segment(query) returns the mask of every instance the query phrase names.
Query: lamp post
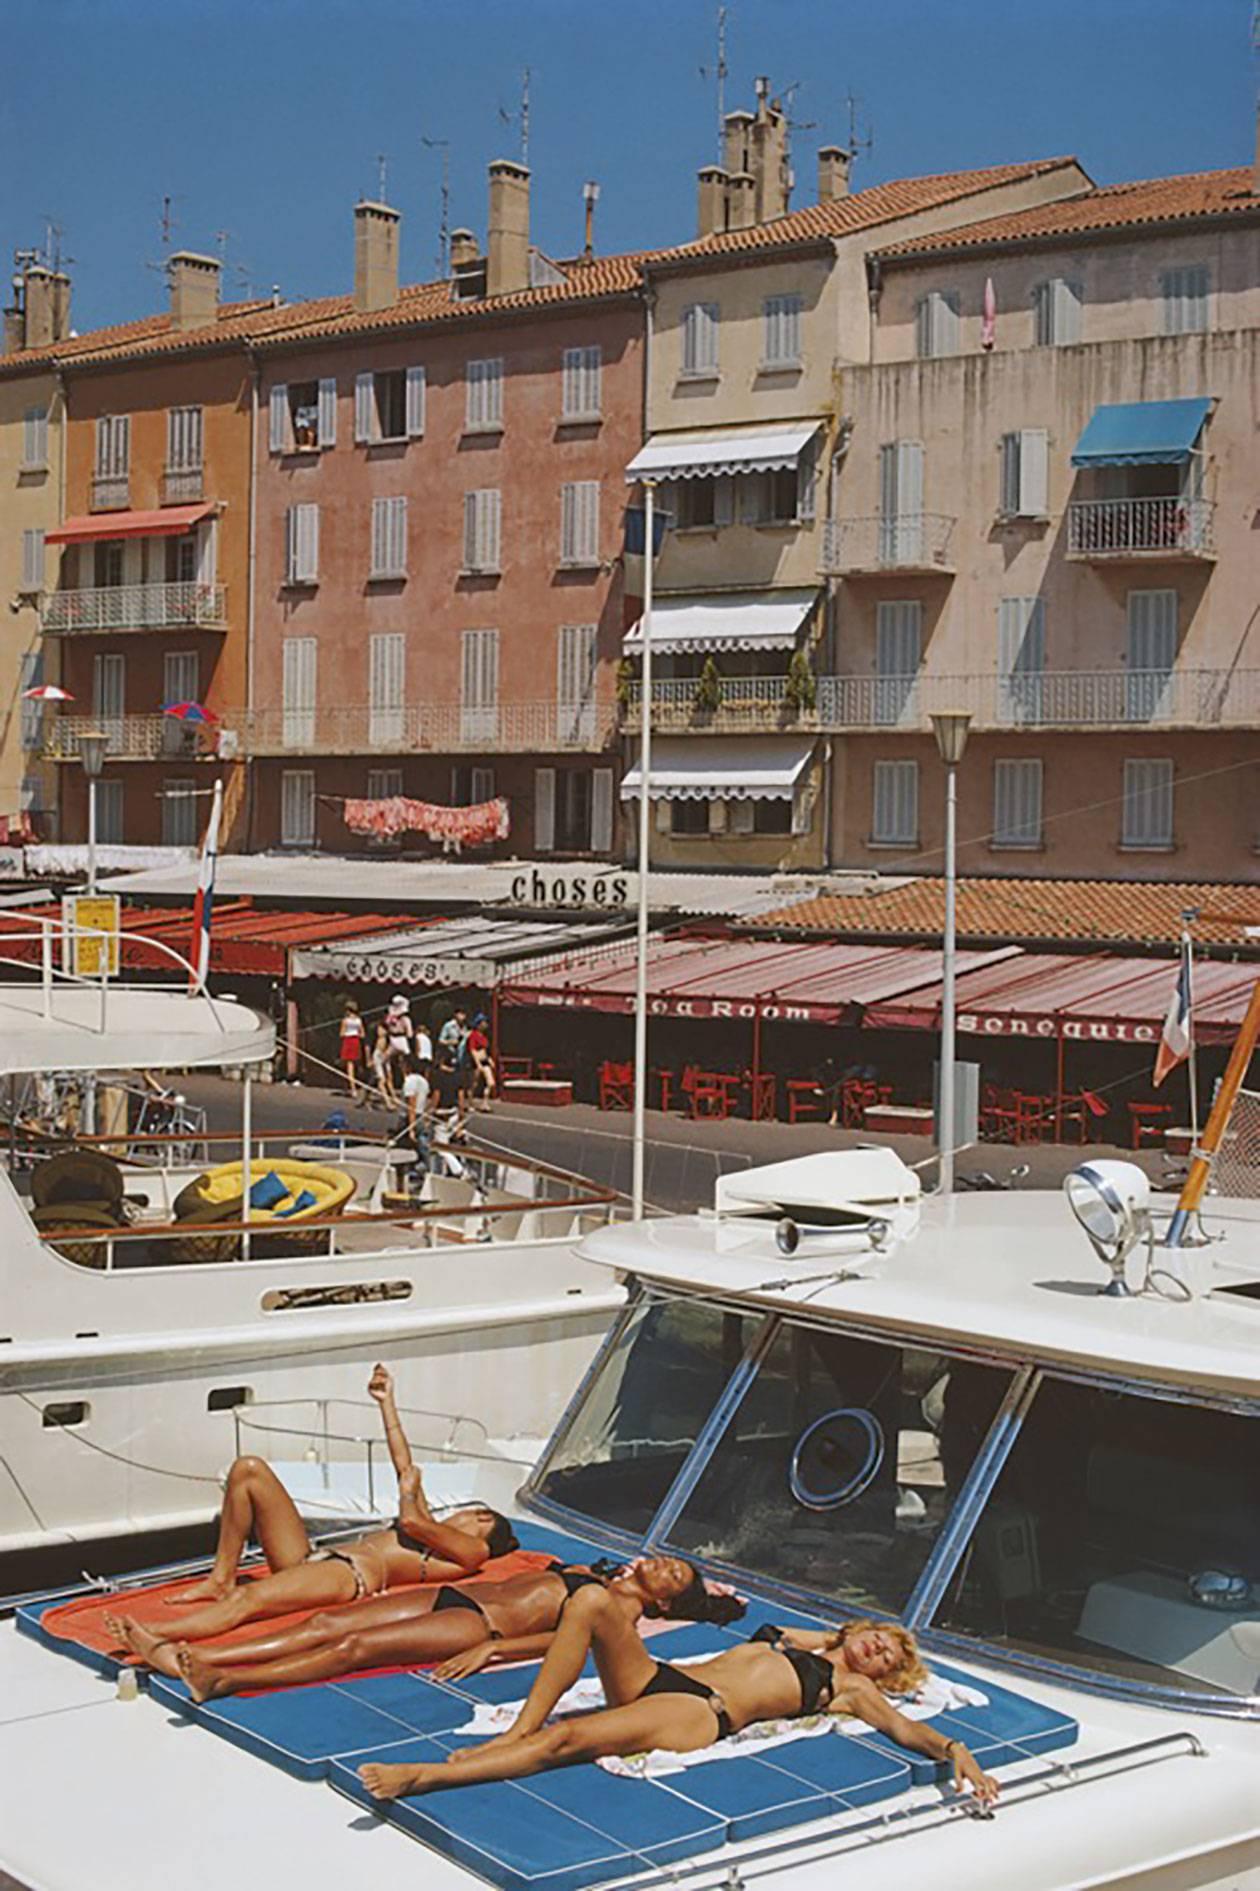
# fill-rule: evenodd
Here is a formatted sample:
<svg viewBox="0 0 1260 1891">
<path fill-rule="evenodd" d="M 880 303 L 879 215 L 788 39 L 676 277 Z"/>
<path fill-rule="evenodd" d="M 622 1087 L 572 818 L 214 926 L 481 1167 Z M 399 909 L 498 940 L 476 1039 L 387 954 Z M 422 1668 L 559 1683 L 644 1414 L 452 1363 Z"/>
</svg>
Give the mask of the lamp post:
<svg viewBox="0 0 1260 1891">
<path fill-rule="evenodd" d="M 102 730 L 83 731 L 78 738 L 79 756 L 88 784 L 88 893 L 93 896 L 97 890 L 96 852 L 97 840 L 97 803 L 96 796 L 97 782 L 103 770 L 108 737 Z"/>
<path fill-rule="evenodd" d="M 965 751 L 971 719 L 970 711 L 942 711 L 930 715 L 939 754 L 946 770 L 945 852 L 945 910 L 944 921 L 940 1068 L 938 1094 L 939 1193 L 944 1196 L 952 1195 L 954 1175 L 956 1004 L 956 838 L 957 770 Z"/>
</svg>

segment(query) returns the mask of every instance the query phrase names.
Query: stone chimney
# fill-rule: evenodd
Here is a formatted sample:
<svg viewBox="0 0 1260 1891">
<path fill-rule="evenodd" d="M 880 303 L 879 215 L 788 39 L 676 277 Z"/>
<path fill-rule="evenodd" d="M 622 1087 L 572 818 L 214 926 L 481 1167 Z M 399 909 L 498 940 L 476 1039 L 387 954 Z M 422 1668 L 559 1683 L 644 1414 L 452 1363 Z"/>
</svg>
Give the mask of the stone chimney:
<svg viewBox="0 0 1260 1891">
<path fill-rule="evenodd" d="M 724 231 L 726 227 L 726 201 L 728 177 L 724 167 L 713 165 L 701 168 L 698 174 L 698 207 L 697 236 L 702 237 Z"/>
<path fill-rule="evenodd" d="M 514 293 L 530 286 L 529 204 L 530 174 L 526 166 L 501 158 L 489 165 L 489 204 L 486 295 L 492 297 Z"/>
<path fill-rule="evenodd" d="M 40 264 L 31 264 L 24 270 L 22 282 L 22 335 L 21 346 L 28 350 L 44 347 L 65 338 L 69 331 L 69 278 Z"/>
<path fill-rule="evenodd" d="M 20 305 L 5 307 L 3 314 L 3 355 L 10 355 L 21 351 L 24 344 L 24 334 L 25 326 L 23 313 Z"/>
<path fill-rule="evenodd" d="M 467 228 L 459 228 L 450 232 L 450 263 L 453 271 L 479 259 L 479 250 L 475 234 Z"/>
<path fill-rule="evenodd" d="M 355 205 L 355 272 L 353 301 L 355 310 L 365 312 L 390 307 L 398 301 L 400 214 L 390 206 L 365 200 Z"/>
<path fill-rule="evenodd" d="M 762 223 L 785 214 L 789 206 L 790 190 L 786 117 L 778 101 L 769 98 L 769 81 L 763 77 L 756 80 L 757 112 L 748 131 L 748 157 L 744 168 L 751 170 L 756 182 L 756 222 Z"/>
<path fill-rule="evenodd" d="M 751 172 L 741 171 L 730 174 L 727 181 L 727 229 L 734 230 L 749 228 L 757 222 L 756 207 L 756 179 Z"/>
<path fill-rule="evenodd" d="M 830 202 L 848 195 L 852 154 L 839 146 L 830 145 L 820 148 L 818 155 L 818 186 L 817 195 L 819 203 Z"/>
<path fill-rule="evenodd" d="M 729 172 L 742 172 L 750 169 L 751 145 L 751 131 L 755 121 L 755 114 L 743 110 L 726 113 L 724 120 L 724 168 Z"/>
<path fill-rule="evenodd" d="M 168 276 L 172 324 L 177 333 L 213 324 L 217 318 L 220 276 L 219 259 L 190 252 L 182 251 L 171 256 L 168 265 Z"/>
</svg>

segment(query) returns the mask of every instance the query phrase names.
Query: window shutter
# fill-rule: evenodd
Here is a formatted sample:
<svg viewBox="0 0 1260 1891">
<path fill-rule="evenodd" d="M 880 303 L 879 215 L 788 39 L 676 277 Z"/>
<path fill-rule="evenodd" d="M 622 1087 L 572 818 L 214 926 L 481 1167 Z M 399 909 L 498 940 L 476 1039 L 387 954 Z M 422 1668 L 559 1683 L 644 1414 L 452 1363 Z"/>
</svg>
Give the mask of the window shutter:
<svg viewBox="0 0 1260 1891">
<path fill-rule="evenodd" d="M 717 475 L 714 484 L 714 523 L 716 527 L 724 527 L 730 525 L 734 519 L 735 480 L 733 475 Z"/>
<path fill-rule="evenodd" d="M 320 449 L 329 449 L 335 446 L 336 426 L 337 384 L 335 378 L 321 378 L 318 387 L 318 420 L 317 441 Z"/>
<path fill-rule="evenodd" d="M 916 843 L 918 826 L 918 763 L 913 761 L 886 761 L 874 763 L 873 783 L 872 839 L 878 843 L 903 845 Z"/>
<path fill-rule="evenodd" d="M 727 805 L 727 823 L 729 832 L 733 834 L 751 834 L 755 828 L 755 803 L 749 798 L 732 798 Z"/>
<path fill-rule="evenodd" d="M 29 470 L 45 468 L 47 461 L 47 410 L 40 408 L 27 409 L 24 416 L 22 467 Z"/>
<path fill-rule="evenodd" d="M 425 430 L 426 387 L 426 371 L 423 365 L 408 367 L 406 371 L 406 408 L 405 417 L 407 438 L 421 438 Z"/>
<path fill-rule="evenodd" d="M 916 354 L 919 359 L 929 358 L 933 352 L 933 313 L 932 296 L 926 295 L 917 300 L 915 307 L 916 339 Z"/>
<path fill-rule="evenodd" d="M 1056 309 L 1055 318 L 1055 340 L 1060 345 L 1072 345 L 1080 342 L 1082 335 L 1082 319 L 1083 288 L 1080 283 L 1058 278 L 1054 285 Z"/>
<path fill-rule="evenodd" d="M 372 501 L 371 530 L 370 577 L 381 575 L 388 569 L 387 546 L 387 513 L 388 501 L 378 498 Z"/>
<path fill-rule="evenodd" d="M 999 714 L 1004 721 L 1039 720 L 1041 713 L 1041 682 L 1045 661 L 1045 606 L 1042 597 L 1003 597 L 998 604 L 998 658 Z"/>
<path fill-rule="evenodd" d="M 318 575 L 319 505 L 312 503 L 303 503 L 290 508 L 288 515 L 290 526 L 290 582 L 300 584 L 316 582 Z"/>
<path fill-rule="evenodd" d="M 43 730 L 43 705 L 40 700 L 26 701 L 23 692 L 41 686 L 44 680 L 44 656 L 42 651 L 26 651 L 21 655 L 19 679 L 20 723 L 20 742 L 23 749 L 29 751 L 41 747 Z"/>
<path fill-rule="evenodd" d="M 282 772 L 281 823 L 281 843 L 288 846 L 313 846 L 315 838 L 315 811 L 314 772 L 309 770 L 287 770 Z"/>
<path fill-rule="evenodd" d="M 392 539 L 391 546 L 392 568 L 401 575 L 407 571 L 408 501 L 405 495 L 394 499 L 392 506 Z"/>
<path fill-rule="evenodd" d="M 1177 636 L 1178 598 L 1175 590 L 1132 591 L 1128 595 L 1128 662 L 1130 671 L 1167 674 L 1175 663 Z"/>
<path fill-rule="evenodd" d="M 553 852 L 555 844 L 555 819 L 556 771 L 554 767 L 539 767 L 534 770 L 534 842 L 536 850 L 541 853 Z"/>
<path fill-rule="evenodd" d="M 582 412 L 597 417 L 601 411 L 602 348 L 598 343 L 584 348 L 582 403 Z"/>
<path fill-rule="evenodd" d="M 877 606 L 876 639 L 876 673 L 882 678 L 898 678 L 911 677 L 917 672 L 921 660 L 922 604 L 919 600 L 881 601 Z"/>
<path fill-rule="evenodd" d="M 1023 516 L 1037 518 L 1045 516 L 1048 511 L 1048 433 L 1043 429 L 1022 430 L 1020 435 L 1019 510 Z"/>
<path fill-rule="evenodd" d="M 271 387 L 269 401 L 269 450 L 274 455 L 282 455 L 290 450 L 291 440 L 287 384 L 276 384 Z"/>
<path fill-rule="evenodd" d="M 1033 847 L 1040 844 L 1042 835 L 1042 764 L 1040 759 L 999 759 L 994 765 L 994 785 L 993 844 L 998 846 Z"/>
<path fill-rule="evenodd" d="M 463 568 L 470 572 L 477 569 L 477 492 L 471 491 L 464 494 Z"/>
<path fill-rule="evenodd" d="M 584 349 L 572 348 L 563 350 L 562 388 L 562 416 L 566 418 L 574 417 L 583 413 L 584 369 Z"/>
<path fill-rule="evenodd" d="M 500 571 L 501 517 L 501 492 L 497 489 L 486 489 L 481 495 L 480 568 L 488 572 Z"/>
<path fill-rule="evenodd" d="M 716 372 L 718 361 L 718 335 L 719 309 L 716 303 L 698 303 L 689 306 L 684 315 L 684 371 L 690 373 L 707 373 Z"/>
<path fill-rule="evenodd" d="M 314 742 L 317 676 L 317 641 L 310 637 L 283 638 L 282 677 L 282 740 L 285 747 L 304 747 Z"/>
<path fill-rule="evenodd" d="M 163 702 L 168 703 L 197 700 L 199 691 L 199 659 L 196 651 L 174 651 L 165 653 L 163 663 Z"/>
<path fill-rule="evenodd" d="M 599 486 L 597 481 L 566 482 L 562 487 L 561 553 L 562 563 L 592 565 L 598 563 Z"/>
<path fill-rule="evenodd" d="M 370 444 L 375 437 L 375 418 L 374 375 L 370 371 L 357 374 L 355 380 L 355 444 Z"/>
<path fill-rule="evenodd" d="M 22 589 L 26 592 L 37 592 L 44 590 L 46 557 L 45 550 L 45 528 L 37 527 L 24 529 L 22 539 Z"/>
<path fill-rule="evenodd" d="M 369 739 L 374 744 L 396 744 L 402 740 L 404 717 L 404 680 L 405 640 L 401 632 L 372 636 L 369 643 Z"/>
<path fill-rule="evenodd" d="M 611 854 L 613 845 L 614 800 L 614 771 L 609 768 L 596 768 L 592 774 L 591 827 L 590 843 L 593 853 L 606 856 Z"/>
<path fill-rule="evenodd" d="M 126 477 L 129 471 L 130 415 L 123 415 L 114 417 L 114 472 L 118 478 Z"/>
<path fill-rule="evenodd" d="M 1021 434 L 1012 432 L 1002 436 L 1001 446 L 1000 499 L 1000 509 L 1003 515 L 1012 517 L 1019 515 L 1021 495 Z"/>
<path fill-rule="evenodd" d="M 812 523 L 816 515 L 816 503 L 815 496 L 817 469 L 817 440 L 813 439 L 807 444 L 799 456 L 797 466 L 797 491 L 796 514 L 799 523 Z"/>
<path fill-rule="evenodd" d="M 1174 765 L 1170 759 L 1127 759 L 1124 764 L 1123 793 L 1122 844 L 1133 847 L 1167 848 L 1174 843 Z"/>
<path fill-rule="evenodd" d="M 561 563 L 568 564 L 575 562 L 577 553 L 577 488 L 574 483 L 566 482 L 561 486 Z"/>
</svg>

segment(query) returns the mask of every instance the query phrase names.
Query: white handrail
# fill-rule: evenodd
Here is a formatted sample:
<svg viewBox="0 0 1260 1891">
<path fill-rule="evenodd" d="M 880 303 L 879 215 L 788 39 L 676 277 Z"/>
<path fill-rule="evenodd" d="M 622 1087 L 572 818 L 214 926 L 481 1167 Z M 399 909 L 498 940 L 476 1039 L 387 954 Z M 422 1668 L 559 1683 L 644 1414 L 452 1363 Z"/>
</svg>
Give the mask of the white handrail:
<svg viewBox="0 0 1260 1891">
<path fill-rule="evenodd" d="M 93 989 L 99 984 L 102 997 L 101 1032 L 105 1031 L 104 1003 L 109 981 L 108 952 L 102 952 L 103 971 L 86 975 L 56 964 L 51 942 L 58 933 L 64 941 L 68 931 L 62 919 L 42 919 L 28 929 L 17 927 L 0 934 L 0 947 L 25 939 L 40 942 L 44 1016 L 50 1019 L 54 980 L 61 979 L 66 985 Z M 150 948 L 171 961 L 173 966 L 195 985 L 196 971 L 190 961 L 163 940 L 144 934 L 81 926 L 70 932 L 71 937 L 117 941 L 120 973 L 127 948 L 133 945 Z M 217 1028 L 226 1036 L 229 1027 L 220 1014 L 217 1002 L 207 989 L 186 989 L 182 996 L 205 999 Z M 31 960 L 0 949 L 0 966 L 29 971 Z M 156 982 L 136 981 L 126 984 L 129 991 L 171 992 L 170 986 Z"/>
</svg>

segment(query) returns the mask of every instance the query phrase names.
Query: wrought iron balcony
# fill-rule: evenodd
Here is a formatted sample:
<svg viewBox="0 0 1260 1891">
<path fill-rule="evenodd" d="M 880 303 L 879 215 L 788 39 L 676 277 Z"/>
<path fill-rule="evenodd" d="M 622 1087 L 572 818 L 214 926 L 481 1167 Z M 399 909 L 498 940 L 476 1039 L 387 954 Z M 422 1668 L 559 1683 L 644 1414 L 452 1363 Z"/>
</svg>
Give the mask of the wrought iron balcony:
<svg viewBox="0 0 1260 1891">
<path fill-rule="evenodd" d="M 798 706 L 790 696 L 787 676 L 720 678 L 717 703 L 711 705 L 701 698 L 699 678 L 653 680 L 652 691 L 652 729 L 664 733 L 709 733 L 770 732 L 784 729 L 813 730 L 820 726 L 817 707 Z M 642 717 L 642 686 L 637 682 L 630 685 L 621 715 L 622 729 L 628 733 L 640 730 Z"/>
<path fill-rule="evenodd" d="M 162 714 L 108 716 L 48 714 L 45 720 L 41 750 L 43 759 L 58 762 L 77 762 L 80 757 L 80 735 L 101 730 L 107 735 L 106 760 L 128 762 L 192 758 L 213 753 L 213 738 L 203 734 L 203 725 L 187 725 Z"/>
<path fill-rule="evenodd" d="M 433 702 L 385 708 L 360 705 L 321 705 L 308 708 L 278 708 L 255 711 L 252 717 L 225 712 L 224 721 L 240 728 L 248 751 L 253 754 L 451 754 L 603 752 L 616 731 L 615 706 L 605 702 L 568 706 L 550 700 L 485 706 Z"/>
<path fill-rule="evenodd" d="M 818 679 L 818 726 L 828 731 L 889 730 L 927 734 L 933 711 L 958 708 L 971 711 L 976 730 L 1028 729 L 1181 728 L 1248 728 L 1260 720 L 1260 670 L 1081 670 L 999 676 L 991 672 L 944 675 L 923 671 L 908 676 L 829 676 Z"/>
<path fill-rule="evenodd" d="M 94 511 L 101 510 L 123 510 L 129 507 L 129 475 L 94 475 L 91 482 L 90 497 L 90 509 Z"/>
<path fill-rule="evenodd" d="M 824 528 L 821 574 L 838 577 L 898 573 L 929 573 L 952 576 L 955 563 L 952 544 L 957 519 L 950 515 L 924 512 L 900 515 L 881 515 L 827 521 Z"/>
<path fill-rule="evenodd" d="M 41 607 L 42 626 L 47 633 L 64 634 L 176 628 L 226 629 L 225 586 L 192 581 L 175 583 L 127 584 L 94 588 L 60 590 L 46 594 Z"/>
<path fill-rule="evenodd" d="M 204 499 L 204 469 L 199 467 L 184 469 L 166 469 L 163 474 L 162 491 L 162 503 L 166 505 L 195 502 Z"/>
<path fill-rule="evenodd" d="M 1118 560 L 1137 559 L 1145 561 L 1214 559 L 1213 502 L 1170 496 L 1072 501 L 1068 509 L 1068 556 L 1084 560 Z"/>
</svg>

